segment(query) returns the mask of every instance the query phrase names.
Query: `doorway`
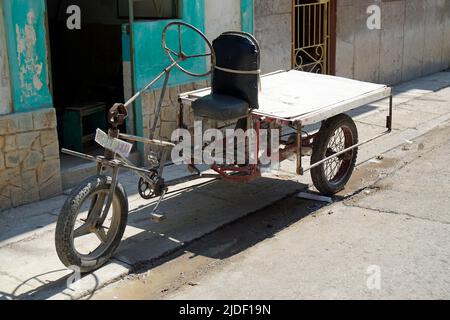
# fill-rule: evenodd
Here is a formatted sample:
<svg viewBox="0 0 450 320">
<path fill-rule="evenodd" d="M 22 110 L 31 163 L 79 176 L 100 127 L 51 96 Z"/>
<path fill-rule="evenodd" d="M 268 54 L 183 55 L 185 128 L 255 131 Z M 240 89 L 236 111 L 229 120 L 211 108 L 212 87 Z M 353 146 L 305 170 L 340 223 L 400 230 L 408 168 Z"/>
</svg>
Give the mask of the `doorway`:
<svg viewBox="0 0 450 320">
<path fill-rule="evenodd" d="M 51 54 L 50 58 L 52 78 L 52 90 L 58 122 L 58 134 L 61 147 L 83 152 L 94 154 L 98 153 L 98 148 L 94 140 L 97 127 L 106 131 L 107 123 L 107 111 L 115 102 L 124 102 L 124 87 L 122 49 L 122 21 L 118 16 L 114 1 L 66 0 L 47 0 L 49 38 Z M 67 13 L 67 8 L 73 4 L 80 8 L 81 29 L 70 29 L 67 25 L 67 19 L 72 15 Z"/>
<path fill-rule="evenodd" d="M 336 0 L 293 0 L 293 44 L 292 59 L 293 69 L 302 71 L 326 74 L 334 74 L 335 70 L 335 47 L 336 39 L 335 35 L 336 15 Z"/>
</svg>

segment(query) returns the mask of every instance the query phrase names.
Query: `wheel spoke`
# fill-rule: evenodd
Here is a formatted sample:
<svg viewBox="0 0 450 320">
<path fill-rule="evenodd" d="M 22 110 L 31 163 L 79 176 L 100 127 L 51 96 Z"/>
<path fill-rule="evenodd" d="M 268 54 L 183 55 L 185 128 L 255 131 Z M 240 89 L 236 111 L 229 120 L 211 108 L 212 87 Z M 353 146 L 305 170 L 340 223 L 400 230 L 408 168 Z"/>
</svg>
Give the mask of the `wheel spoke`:
<svg viewBox="0 0 450 320">
<path fill-rule="evenodd" d="M 343 131 L 341 129 L 340 132 L 340 136 L 339 134 L 340 139 L 340 143 L 339 147 L 340 147 L 339 151 L 341 151 L 345 149 L 345 136 Z"/>
<path fill-rule="evenodd" d="M 186 56 L 186 59 L 192 58 L 196 58 L 210 56 L 212 55 L 212 53 L 208 53 L 206 54 L 202 54 L 190 55 Z"/>
<path fill-rule="evenodd" d="M 93 222 L 100 216 L 104 203 L 106 194 L 102 194 L 97 196 L 96 197 L 93 205 L 89 211 L 88 216 L 87 223 L 93 224 Z"/>
<path fill-rule="evenodd" d="M 331 161 L 327 161 L 326 163 L 325 174 L 328 180 L 329 180 L 329 179 L 331 172 Z"/>
<path fill-rule="evenodd" d="M 341 137 L 342 130 L 340 129 L 339 128 L 336 136 L 336 138 L 335 151 L 338 152 L 341 150 L 342 142 L 342 135 Z"/>
<path fill-rule="evenodd" d="M 338 136 L 335 134 L 337 133 L 335 133 L 330 141 L 329 145 L 329 149 L 331 149 L 331 152 L 334 153 L 336 152 L 338 142 L 337 141 Z"/>
<path fill-rule="evenodd" d="M 336 175 L 338 171 L 337 168 L 338 170 L 340 165 L 338 160 L 337 162 L 335 158 L 334 165 L 332 173 L 332 178 L 331 176 L 332 180 Z"/>
<path fill-rule="evenodd" d="M 330 149 L 334 146 L 335 140 L 335 135 L 333 135 L 330 140 L 328 144 L 328 148 L 330 148 Z"/>
<path fill-rule="evenodd" d="M 326 178 L 330 181 L 334 179 L 338 173 L 342 164 L 342 162 L 340 159 L 336 158 L 333 158 L 324 163 L 324 171 Z M 333 154 L 336 152 L 332 152 Z M 332 154 L 328 155 L 331 156 Z"/>
<path fill-rule="evenodd" d="M 95 230 L 95 233 L 96 235 L 102 243 L 106 243 L 108 239 L 107 234 L 107 232 L 105 232 L 105 228 L 101 226 Z"/>
<path fill-rule="evenodd" d="M 345 134 L 342 128 L 338 128 L 329 139 L 326 155 L 326 157 L 334 156 L 333 155 L 345 149 L 345 143 L 346 139 Z M 340 157 L 338 158 L 333 158 L 325 163 L 324 170 L 326 178 L 330 181 L 336 177 L 340 170 L 342 163 Z"/>
<path fill-rule="evenodd" d="M 331 160 L 329 168 L 328 180 L 331 180 L 333 177 L 333 172 L 334 170 L 333 163 Z"/>
<path fill-rule="evenodd" d="M 106 211 L 106 205 L 104 211 L 101 217 L 96 221 L 97 225 L 102 226 L 108 216 L 109 213 L 112 208 L 113 202 L 114 199 L 111 200 L 110 208 L 109 206 L 108 211 Z M 113 199 L 114 197 L 114 195 L 112 195 Z"/>
<path fill-rule="evenodd" d="M 172 54 L 176 56 L 177 57 L 179 57 L 179 53 L 176 52 L 170 48 L 168 48 L 167 46 L 164 48 Z"/>
<path fill-rule="evenodd" d="M 101 212 L 103 207 L 103 205 L 105 202 L 105 197 L 104 193 L 99 195 L 95 196 L 93 203 L 91 204 L 91 208 L 89 209 L 88 216 L 86 220 L 82 226 L 74 230 L 73 235 L 74 238 L 78 238 L 89 234 L 92 233 L 91 230 L 100 217 Z"/>
<path fill-rule="evenodd" d="M 87 235 L 91 233 L 91 225 L 86 222 L 80 227 L 75 230 L 74 229 L 73 238 L 75 238 L 81 237 Z"/>
<path fill-rule="evenodd" d="M 98 219 L 99 219 L 101 211 L 103 207 L 105 196 L 106 195 L 103 194 L 95 196 L 95 199 L 91 205 L 91 207 L 88 213 L 88 216 L 83 225 L 78 228 L 74 230 L 74 234 L 73 237 L 76 238 L 81 237 L 87 235 L 91 233 L 91 229 Z"/>
<path fill-rule="evenodd" d="M 329 141 L 327 155 L 331 156 L 343 150 L 347 147 L 347 137 L 343 128 L 338 128 L 331 137 Z M 331 181 L 340 177 L 337 176 L 339 175 L 345 160 L 350 156 L 351 158 L 352 153 L 350 152 L 342 155 L 338 157 L 331 159 L 330 160 L 328 165 L 325 169 L 325 174 L 328 180 Z"/>
</svg>

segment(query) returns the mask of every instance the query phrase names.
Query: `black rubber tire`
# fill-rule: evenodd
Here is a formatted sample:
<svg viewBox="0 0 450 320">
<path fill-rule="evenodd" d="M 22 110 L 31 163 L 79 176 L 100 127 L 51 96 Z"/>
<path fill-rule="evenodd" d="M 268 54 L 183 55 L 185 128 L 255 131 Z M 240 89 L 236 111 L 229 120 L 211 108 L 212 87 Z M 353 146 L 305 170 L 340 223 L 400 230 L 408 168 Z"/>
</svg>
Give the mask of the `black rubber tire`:
<svg viewBox="0 0 450 320">
<path fill-rule="evenodd" d="M 79 210 L 84 201 L 89 198 L 92 194 L 99 190 L 109 190 L 113 178 L 105 176 L 93 176 L 83 181 L 78 187 L 73 190 L 71 194 L 67 199 L 61 211 L 57 221 L 55 236 L 55 243 L 58 256 L 63 264 L 67 267 L 75 266 L 79 268 L 80 272 L 84 273 L 91 272 L 99 268 L 109 260 L 119 245 L 127 225 L 128 211 L 128 201 L 126 193 L 122 185 L 119 183 L 115 191 L 115 194 L 119 202 L 120 212 L 120 220 L 117 232 L 111 244 L 106 250 L 102 256 L 96 259 L 88 259 L 79 254 L 75 249 L 72 242 L 72 234 Z"/>
<path fill-rule="evenodd" d="M 357 128 L 352 118 L 344 114 L 341 114 L 327 120 L 323 123 L 319 132 L 314 140 L 312 156 L 311 157 L 311 165 L 318 162 L 325 158 L 328 150 L 328 144 L 337 129 L 344 127 L 351 135 L 351 143 L 346 145 L 347 148 L 358 143 L 358 133 Z M 337 181 L 329 181 L 325 172 L 324 164 L 317 166 L 311 170 L 311 176 L 315 187 L 320 193 L 327 196 L 331 196 L 343 190 L 351 177 L 355 168 L 358 152 L 358 148 L 356 148 L 352 151 L 350 151 L 347 155 L 349 159 L 346 163 L 347 169 Z"/>
</svg>

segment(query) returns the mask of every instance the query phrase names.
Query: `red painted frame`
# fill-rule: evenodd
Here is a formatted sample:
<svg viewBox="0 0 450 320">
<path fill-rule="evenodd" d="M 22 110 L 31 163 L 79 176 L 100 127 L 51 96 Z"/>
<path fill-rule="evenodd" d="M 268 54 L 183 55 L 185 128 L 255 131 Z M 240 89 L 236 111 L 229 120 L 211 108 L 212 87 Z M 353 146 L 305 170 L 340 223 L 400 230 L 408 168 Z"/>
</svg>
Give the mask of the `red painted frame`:
<svg viewBox="0 0 450 320">
<path fill-rule="evenodd" d="M 249 118 L 253 123 L 253 127 L 255 128 L 257 139 L 256 148 L 257 164 L 250 164 L 243 167 L 226 165 L 221 165 L 215 164 L 211 166 L 211 169 L 218 174 L 222 178 L 229 181 L 247 183 L 261 176 L 259 153 L 260 151 L 260 132 L 262 124 L 267 124 L 274 123 L 284 125 L 288 125 L 292 123 L 286 121 L 268 117 L 264 117 L 252 114 Z M 289 145 L 281 151 L 278 151 L 279 155 L 279 162 L 285 160 L 294 153 L 295 153 L 298 147 L 296 143 Z M 302 138 L 302 147 L 312 147 L 313 140 L 315 135 L 309 135 L 305 138 Z M 269 149 L 269 156 L 271 152 Z"/>
</svg>

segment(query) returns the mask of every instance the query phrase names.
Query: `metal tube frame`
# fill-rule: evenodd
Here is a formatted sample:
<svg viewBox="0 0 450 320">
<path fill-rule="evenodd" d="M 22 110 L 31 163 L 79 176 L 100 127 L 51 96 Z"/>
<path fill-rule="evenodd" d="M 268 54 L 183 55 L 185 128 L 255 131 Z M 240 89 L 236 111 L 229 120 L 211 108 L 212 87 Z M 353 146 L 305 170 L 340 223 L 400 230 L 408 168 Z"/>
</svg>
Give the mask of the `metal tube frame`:
<svg viewBox="0 0 450 320">
<path fill-rule="evenodd" d="M 302 175 L 314 168 L 332 159 L 348 152 L 354 149 L 367 144 L 392 132 L 393 128 L 393 93 L 389 98 L 389 113 L 386 119 L 386 125 L 387 131 L 382 133 L 339 152 L 316 163 L 306 168 L 303 167 L 302 159 L 303 139 L 302 134 L 303 126 L 301 121 L 295 122 L 296 130 L 296 140 L 297 174 Z M 117 154 L 115 154 L 121 160 L 111 160 L 105 157 L 95 157 L 62 148 L 63 153 L 84 159 L 90 161 L 97 162 L 98 173 L 102 172 L 106 166 L 114 168 L 122 168 L 133 171 L 147 182 L 151 183 L 147 176 L 152 174 L 152 171 L 135 166 L 127 159 Z M 164 160 L 167 157 L 169 149 L 175 146 L 173 143 L 123 134 L 118 136 L 126 140 L 154 145 L 164 148 L 163 156 Z M 187 181 L 203 177 L 217 178 L 221 176 L 227 179 L 222 172 L 218 174 L 208 175 L 203 175 L 198 171 L 194 174 L 181 180 Z M 158 169 L 158 173 L 162 175 L 164 167 L 163 162 Z M 176 180 L 168 182 L 169 187 L 174 185 L 178 182 Z M 159 78 L 166 74 L 167 70 L 164 71 Z M 260 121 L 272 121 L 267 118 Z M 253 117 L 249 116 L 250 123 Z M 232 178 L 236 181 L 236 176 Z"/>
<path fill-rule="evenodd" d="M 89 161 L 97 163 L 97 173 L 100 174 L 102 173 L 105 167 L 122 168 L 133 172 L 148 182 L 151 183 L 147 175 L 151 175 L 153 172 L 149 170 L 138 167 L 134 165 L 127 159 L 121 155 L 117 155 L 118 159 L 116 160 L 109 160 L 102 156 L 95 157 L 74 151 L 66 149 L 62 149 L 62 153 Z M 190 181 L 195 179 L 204 178 L 217 178 L 220 176 L 216 174 L 203 174 L 199 172 L 189 176 L 180 178 L 169 181 L 165 184 L 168 186 L 173 186 L 177 184 Z"/>
</svg>

